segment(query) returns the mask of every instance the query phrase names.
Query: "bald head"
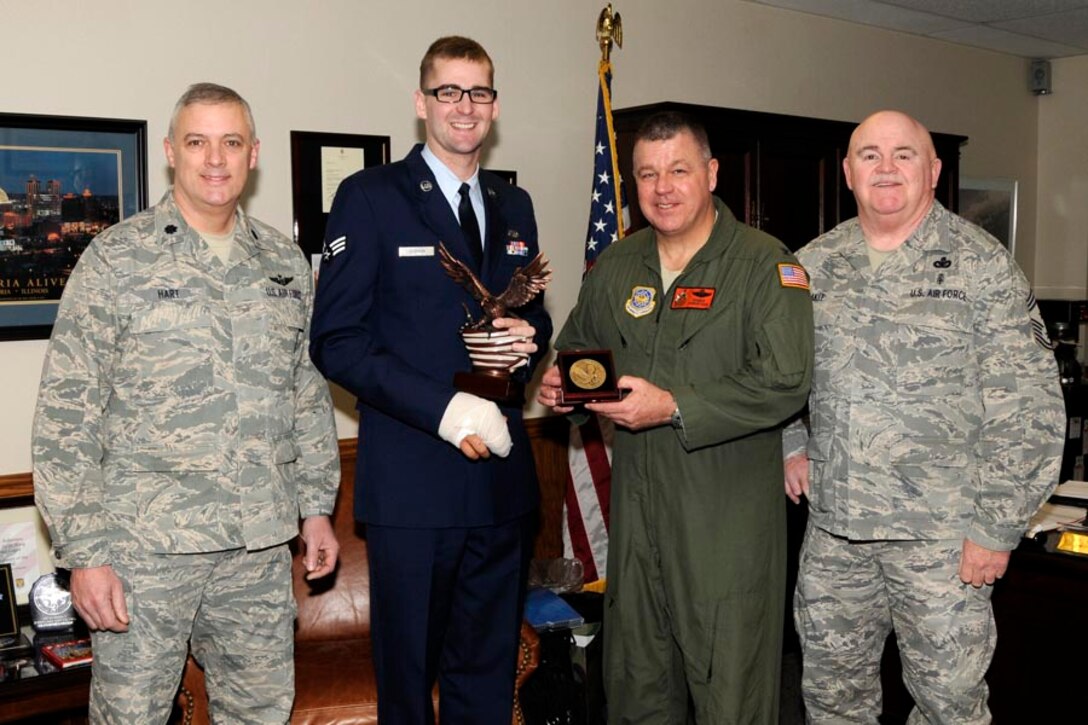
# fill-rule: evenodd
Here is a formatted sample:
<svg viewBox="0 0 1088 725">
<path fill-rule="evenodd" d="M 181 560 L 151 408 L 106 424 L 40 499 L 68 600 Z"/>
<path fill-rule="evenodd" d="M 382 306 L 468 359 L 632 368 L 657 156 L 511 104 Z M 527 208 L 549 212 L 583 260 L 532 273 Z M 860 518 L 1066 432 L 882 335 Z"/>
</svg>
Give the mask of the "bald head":
<svg viewBox="0 0 1088 725">
<path fill-rule="evenodd" d="M 848 154 L 843 163 L 846 180 L 858 203 L 859 218 L 871 244 L 874 237 L 898 240 L 891 246 L 896 246 L 907 238 L 929 210 L 935 198 L 935 190 L 941 167 L 929 131 L 915 119 L 899 111 L 885 110 L 872 114 L 857 127 L 851 136 Z"/>
<path fill-rule="evenodd" d="M 861 122 L 851 135 L 849 150 L 851 155 L 859 145 L 859 139 L 869 139 L 875 134 L 883 134 L 894 133 L 904 139 L 913 139 L 913 145 L 930 160 L 936 158 L 936 152 L 930 133 L 926 127 L 912 117 L 902 112 L 894 110 L 883 110 L 874 113 Z"/>
</svg>

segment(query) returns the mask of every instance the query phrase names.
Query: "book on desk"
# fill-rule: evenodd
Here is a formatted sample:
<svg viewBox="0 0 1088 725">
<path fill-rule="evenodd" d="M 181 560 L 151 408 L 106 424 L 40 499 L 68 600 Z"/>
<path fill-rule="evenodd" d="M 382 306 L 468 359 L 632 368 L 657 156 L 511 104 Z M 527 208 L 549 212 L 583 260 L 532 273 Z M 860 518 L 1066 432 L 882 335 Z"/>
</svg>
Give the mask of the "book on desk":
<svg viewBox="0 0 1088 725">
<path fill-rule="evenodd" d="M 90 664 L 93 660 L 90 637 L 71 640 L 43 645 L 40 650 L 43 656 L 60 669 L 65 669 Z"/>
</svg>

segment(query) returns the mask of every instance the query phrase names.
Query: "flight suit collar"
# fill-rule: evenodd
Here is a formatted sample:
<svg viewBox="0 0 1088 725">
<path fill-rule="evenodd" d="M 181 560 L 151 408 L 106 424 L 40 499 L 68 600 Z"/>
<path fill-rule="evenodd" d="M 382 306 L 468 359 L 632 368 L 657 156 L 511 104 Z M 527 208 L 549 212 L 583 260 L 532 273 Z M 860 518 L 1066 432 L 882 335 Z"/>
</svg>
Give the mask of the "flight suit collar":
<svg viewBox="0 0 1088 725">
<path fill-rule="evenodd" d="M 724 264 L 720 259 L 727 256 L 734 244 L 739 224 L 729 208 L 718 198 L 713 198 L 717 216 L 707 241 L 695 254 L 677 278 L 675 283 L 677 288 L 686 286 L 701 287 L 706 284 L 718 287 L 719 276 L 714 271 Z M 729 295 L 723 289 L 716 289 L 718 296 L 709 310 L 682 314 L 682 330 L 677 339 L 677 346 L 691 338 L 730 305 Z M 663 283 L 660 271 L 660 261 L 655 234 L 649 234 L 645 246 L 640 250 L 642 266 L 652 274 L 647 276 L 648 280 L 657 280 L 659 285 Z M 639 340 L 642 347 L 650 345 L 649 328 L 636 322 L 632 324 L 629 312 L 617 313 L 617 321 L 621 329 L 631 329 L 632 339 Z M 671 306 L 672 301 L 669 289 L 655 289 L 655 305 Z M 706 274 L 709 266 L 711 273 Z"/>
<path fill-rule="evenodd" d="M 707 241 L 693 256 L 681 274 L 681 278 L 698 266 L 705 264 L 725 254 L 732 243 L 738 223 L 731 211 L 718 197 L 712 196 L 713 201 L 717 216 L 709 237 Z M 642 251 L 642 258 L 645 265 L 660 275 L 660 257 L 657 246 L 656 231 L 649 238 L 649 242 Z"/>
</svg>

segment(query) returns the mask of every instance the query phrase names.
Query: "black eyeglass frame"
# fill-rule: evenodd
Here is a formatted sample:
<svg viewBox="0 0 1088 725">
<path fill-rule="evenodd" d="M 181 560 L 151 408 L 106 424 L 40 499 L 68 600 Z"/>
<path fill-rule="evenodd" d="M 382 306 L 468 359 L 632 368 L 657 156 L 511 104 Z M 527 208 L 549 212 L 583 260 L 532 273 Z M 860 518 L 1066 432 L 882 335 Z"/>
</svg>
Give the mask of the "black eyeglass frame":
<svg viewBox="0 0 1088 725">
<path fill-rule="evenodd" d="M 467 89 L 453 84 L 447 84 L 438 87 L 427 89 L 422 89 L 423 94 L 435 97 L 436 101 L 441 103 L 456 104 L 461 102 L 467 93 L 471 103 L 481 105 L 491 105 L 497 100 L 498 90 L 493 88 L 479 86 L 475 86 Z M 455 90 L 460 91 L 460 94 L 456 100 L 444 100 L 439 97 L 439 93 L 443 91 L 450 91 Z M 488 91 L 491 95 L 490 101 L 475 100 L 471 94 L 475 91 Z"/>
</svg>

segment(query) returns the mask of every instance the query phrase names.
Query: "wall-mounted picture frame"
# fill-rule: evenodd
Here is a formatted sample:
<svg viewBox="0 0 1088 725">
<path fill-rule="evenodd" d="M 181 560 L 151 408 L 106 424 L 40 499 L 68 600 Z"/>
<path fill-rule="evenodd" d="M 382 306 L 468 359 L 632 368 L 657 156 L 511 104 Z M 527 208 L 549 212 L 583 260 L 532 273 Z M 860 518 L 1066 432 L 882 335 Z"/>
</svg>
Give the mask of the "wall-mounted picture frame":
<svg viewBox="0 0 1088 725">
<path fill-rule="evenodd" d="M 316 271 L 319 265 L 327 220 L 336 191 L 343 179 L 359 170 L 388 163 L 390 159 L 390 136 L 303 131 L 291 131 L 293 223 L 293 236 Z"/>
<path fill-rule="evenodd" d="M 0 114 L 0 340 L 48 338 L 63 289 L 79 256 L 97 233 L 147 207 L 147 121 L 135 120 L 15 114 Z"/>
<path fill-rule="evenodd" d="M 1017 213 L 1018 181 L 1006 179 L 983 179 L 960 177 L 959 214 L 981 227 L 992 235 L 1008 249 L 1011 254 L 1015 252 Z"/>
<path fill-rule="evenodd" d="M 36 508 L 32 505 L 6 508 L 0 507 L 0 563 L 9 564 L 12 568 L 16 601 L 20 605 L 27 604 L 30 590 L 35 581 L 42 575 L 54 571 L 50 553 L 50 545 L 48 531 Z"/>
</svg>

